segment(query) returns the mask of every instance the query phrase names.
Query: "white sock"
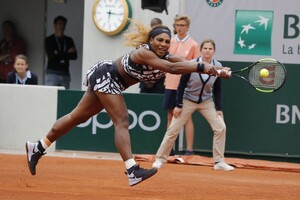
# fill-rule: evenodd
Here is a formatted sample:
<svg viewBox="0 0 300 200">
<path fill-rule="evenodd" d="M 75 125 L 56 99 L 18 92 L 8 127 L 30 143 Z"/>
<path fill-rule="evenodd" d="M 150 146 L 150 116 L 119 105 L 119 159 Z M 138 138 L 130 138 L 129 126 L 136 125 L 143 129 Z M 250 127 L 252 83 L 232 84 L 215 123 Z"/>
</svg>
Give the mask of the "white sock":
<svg viewBox="0 0 300 200">
<path fill-rule="evenodd" d="M 129 159 L 124 162 L 125 164 L 126 169 L 130 169 L 132 166 L 136 165 L 136 163 L 134 159 L 132 158 Z"/>
<path fill-rule="evenodd" d="M 46 150 L 46 149 L 50 147 L 42 140 L 41 139 L 41 144 L 44 149 Z"/>
</svg>

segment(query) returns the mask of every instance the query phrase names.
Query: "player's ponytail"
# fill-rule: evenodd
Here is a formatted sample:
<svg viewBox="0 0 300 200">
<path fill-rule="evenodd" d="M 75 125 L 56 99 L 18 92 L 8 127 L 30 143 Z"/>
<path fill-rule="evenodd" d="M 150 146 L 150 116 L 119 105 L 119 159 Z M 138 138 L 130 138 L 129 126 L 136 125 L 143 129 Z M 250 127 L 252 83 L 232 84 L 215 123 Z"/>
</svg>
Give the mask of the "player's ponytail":
<svg viewBox="0 0 300 200">
<path fill-rule="evenodd" d="M 123 34 L 123 35 L 125 39 L 125 45 L 128 46 L 132 46 L 136 48 L 138 48 L 141 44 L 145 44 L 148 43 L 148 35 L 151 29 L 150 26 L 147 26 L 138 21 L 134 20 L 132 20 L 130 21 L 134 24 L 133 28 L 130 29 Z"/>
</svg>

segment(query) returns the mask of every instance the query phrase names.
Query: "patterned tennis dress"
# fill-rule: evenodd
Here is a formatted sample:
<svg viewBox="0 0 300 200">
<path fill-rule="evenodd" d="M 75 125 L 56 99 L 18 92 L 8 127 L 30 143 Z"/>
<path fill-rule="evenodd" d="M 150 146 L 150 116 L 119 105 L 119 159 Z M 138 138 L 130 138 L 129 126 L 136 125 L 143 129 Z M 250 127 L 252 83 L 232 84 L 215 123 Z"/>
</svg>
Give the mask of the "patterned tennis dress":
<svg viewBox="0 0 300 200">
<path fill-rule="evenodd" d="M 86 75 L 86 78 L 83 84 L 91 88 L 95 91 L 97 91 L 109 94 L 122 94 L 122 91 L 129 87 L 122 78 L 119 73 L 116 65 L 113 60 L 102 60 L 97 62 L 94 66 L 89 69 Z M 157 80 L 165 76 L 165 72 L 155 69 L 150 66 L 146 65 L 142 65 L 133 63 L 130 58 L 131 53 L 127 53 L 129 54 L 124 55 L 121 62 L 123 66 L 125 72 L 134 79 L 140 82 L 147 81 Z M 149 44 L 143 44 L 138 48 L 145 48 L 153 52 Z M 161 59 L 167 59 L 167 56 L 163 56 L 165 57 Z"/>
</svg>

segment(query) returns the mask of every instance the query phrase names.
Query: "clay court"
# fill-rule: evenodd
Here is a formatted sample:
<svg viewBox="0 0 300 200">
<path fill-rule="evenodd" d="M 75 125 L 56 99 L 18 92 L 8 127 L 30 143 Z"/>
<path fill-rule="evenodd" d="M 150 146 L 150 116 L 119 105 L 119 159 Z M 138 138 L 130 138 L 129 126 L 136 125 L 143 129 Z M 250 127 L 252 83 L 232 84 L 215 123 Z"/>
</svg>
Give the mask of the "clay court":
<svg viewBox="0 0 300 200">
<path fill-rule="evenodd" d="M 275 168 L 268 169 L 263 167 L 253 168 L 248 164 L 238 166 L 235 171 L 228 172 L 220 171 L 214 171 L 209 164 L 200 165 L 168 163 L 153 177 L 133 187 L 128 187 L 127 178 L 124 173 L 124 165 L 118 154 L 88 153 L 64 153 L 64 154 L 52 152 L 42 158 L 39 163 L 36 176 L 32 176 L 28 170 L 25 155 L 0 153 L 1 170 L 0 171 L 0 200 L 69 200 L 91 200 L 108 199 L 113 200 L 128 199 L 132 200 L 139 199 L 153 200 L 194 199 L 209 199 L 214 200 L 218 199 L 243 200 L 290 199 L 288 200 L 299 199 L 300 195 L 300 175 L 299 164 L 279 163 L 274 163 Z M 148 157 L 141 156 L 139 160 L 142 167 L 151 167 L 151 162 L 147 161 Z M 265 163 L 272 165 L 270 161 Z M 229 162 L 236 162 L 236 159 Z M 286 168 L 279 168 L 283 166 Z"/>
</svg>

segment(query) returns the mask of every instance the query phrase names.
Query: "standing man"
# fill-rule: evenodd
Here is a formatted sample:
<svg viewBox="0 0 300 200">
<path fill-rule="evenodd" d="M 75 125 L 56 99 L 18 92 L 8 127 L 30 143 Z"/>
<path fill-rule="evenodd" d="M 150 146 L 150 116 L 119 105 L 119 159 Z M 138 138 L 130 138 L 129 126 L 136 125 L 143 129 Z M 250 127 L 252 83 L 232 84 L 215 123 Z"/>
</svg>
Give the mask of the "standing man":
<svg viewBox="0 0 300 200">
<path fill-rule="evenodd" d="M 198 58 L 200 56 L 200 52 L 198 43 L 192 39 L 188 32 L 190 25 L 190 18 L 187 16 L 183 16 L 177 15 L 174 19 L 173 28 L 174 26 L 174 34 L 176 34 L 171 40 L 171 44 L 169 49 L 169 53 L 174 55 L 183 57 L 187 60 Z M 165 80 L 165 92 L 164 97 L 163 108 L 168 110 L 168 122 L 167 127 L 170 126 L 173 115 L 173 110 L 175 106 L 176 95 L 177 89 L 181 75 L 167 73 Z M 186 122 L 185 127 L 185 133 L 186 137 L 187 147 L 184 154 L 187 155 L 193 155 L 194 130 L 194 126 L 191 116 Z M 171 155 L 173 154 L 173 150 L 170 154 Z"/>
<path fill-rule="evenodd" d="M 71 88 L 70 87 L 70 83 L 71 79 L 69 69 L 69 60 L 73 60 L 77 59 L 77 53 L 74 42 L 72 38 L 65 35 L 64 34 L 67 22 L 66 18 L 62 16 L 57 16 L 54 20 L 54 34 L 48 36 L 45 40 L 45 46 L 48 59 L 46 73 L 46 85 L 53 86 L 63 86 L 67 89 Z"/>
</svg>

